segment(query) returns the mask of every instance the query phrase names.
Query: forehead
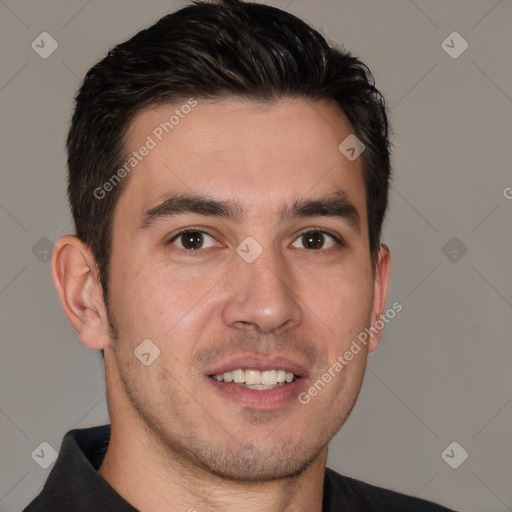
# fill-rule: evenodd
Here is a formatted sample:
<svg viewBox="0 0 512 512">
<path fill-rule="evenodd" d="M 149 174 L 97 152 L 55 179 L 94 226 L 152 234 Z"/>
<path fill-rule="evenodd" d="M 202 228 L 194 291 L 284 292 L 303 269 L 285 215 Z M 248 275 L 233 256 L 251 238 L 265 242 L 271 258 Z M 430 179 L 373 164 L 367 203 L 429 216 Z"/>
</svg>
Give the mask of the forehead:
<svg viewBox="0 0 512 512">
<path fill-rule="evenodd" d="M 349 121 L 336 104 L 330 101 L 313 102 L 303 99 L 288 99 L 269 104 L 261 104 L 247 100 L 229 99 L 214 102 L 199 99 L 182 103 L 149 108 L 138 114 L 132 122 L 125 143 L 126 157 L 138 161 L 128 174 L 128 181 L 116 209 L 116 218 L 123 211 L 135 219 L 172 193 L 207 195 L 221 199 L 236 199 L 260 217 L 264 205 L 273 210 L 278 210 L 290 199 L 319 196 L 342 190 L 356 207 L 365 226 L 366 215 L 364 185 L 360 158 L 350 162 L 337 148 L 353 131 Z"/>
</svg>

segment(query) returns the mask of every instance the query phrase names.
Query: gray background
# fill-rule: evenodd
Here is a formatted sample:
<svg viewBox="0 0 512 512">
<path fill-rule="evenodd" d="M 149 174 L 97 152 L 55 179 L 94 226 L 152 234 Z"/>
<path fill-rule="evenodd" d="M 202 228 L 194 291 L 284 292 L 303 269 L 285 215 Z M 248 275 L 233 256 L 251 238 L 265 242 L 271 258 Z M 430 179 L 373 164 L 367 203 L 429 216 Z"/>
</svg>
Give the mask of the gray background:
<svg viewBox="0 0 512 512">
<path fill-rule="evenodd" d="M 512 138 L 512 4 L 511 0 L 462 1 L 400 0 L 387 1 L 286 0 L 269 2 L 305 18 L 329 38 L 343 43 L 370 66 L 389 105 L 394 132 L 394 181 L 383 241 L 391 245 L 393 274 L 388 306 L 399 300 L 404 310 L 386 327 L 381 347 L 371 358 L 360 398 L 349 420 L 332 442 L 329 465 L 342 473 L 379 485 L 440 502 L 461 511 L 512 511 L 512 379 L 511 375 L 512 289 L 512 199 Z M 72 230 L 65 194 L 65 140 L 74 94 L 87 70 L 112 47 L 185 2 L 100 0 L 46 1 L 0 0 L 1 67 L 0 94 L 2 116 L 0 140 L 2 179 L 0 202 L 2 261 L 0 268 L 0 302 L 3 313 L 1 355 L 0 429 L 1 455 L 0 511 L 20 511 L 39 491 L 51 468 L 41 469 L 30 455 L 45 440 L 58 451 L 65 431 L 108 422 L 101 355 L 84 348 L 62 312 L 51 280 L 47 258 L 53 241 Z M 453 470 L 440 455 L 455 440 L 470 454 L 467 461 Z M 48 31 L 60 46 L 44 60 L 30 46 L 42 31 Z M 467 50 L 454 60 L 440 44 L 455 30 L 470 44 Z M 457 52 L 461 41 L 447 39 Z M 461 456 L 458 448 L 452 458 Z"/>
</svg>

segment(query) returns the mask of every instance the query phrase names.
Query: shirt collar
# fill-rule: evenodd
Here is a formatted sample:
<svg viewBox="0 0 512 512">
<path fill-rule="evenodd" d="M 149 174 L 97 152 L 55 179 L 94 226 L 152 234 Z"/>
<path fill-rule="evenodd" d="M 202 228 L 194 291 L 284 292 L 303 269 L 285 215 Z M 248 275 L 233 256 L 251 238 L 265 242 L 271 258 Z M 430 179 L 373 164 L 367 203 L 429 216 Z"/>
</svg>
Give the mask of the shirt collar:
<svg viewBox="0 0 512 512">
<path fill-rule="evenodd" d="M 97 471 L 106 453 L 110 437 L 110 424 L 88 428 L 71 430 L 64 437 L 58 457 L 41 493 L 34 501 L 34 505 L 39 505 L 42 510 L 84 512 L 96 511 L 123 512 L 137 512 L 137 510 L 119 495 L 103 478 Z M 25 512 L 32 512 L 29 505 Z M 34 511 L 40 508 L 34 507 Z"/>
<path fill-rule="evenodd" d="M 98 472 L 107 450 L 110 438 L 110 424 L 95 427 L 70 430 L 64 437 L 58 457 L 42 491 L 38 497 L 23 512 L 36 512 L 40 510 L 51 510 L 57 512 L 73 510 L 73 512 L 89 512 L 93 510 L 97 512 L 139 512 L 120 496 L 103 478 Z M 334 510 L 333 506 L 342 497 L 337 494 L 336 473 L 327 468 L 324 485 L 324 511 Z"/>
</svg>

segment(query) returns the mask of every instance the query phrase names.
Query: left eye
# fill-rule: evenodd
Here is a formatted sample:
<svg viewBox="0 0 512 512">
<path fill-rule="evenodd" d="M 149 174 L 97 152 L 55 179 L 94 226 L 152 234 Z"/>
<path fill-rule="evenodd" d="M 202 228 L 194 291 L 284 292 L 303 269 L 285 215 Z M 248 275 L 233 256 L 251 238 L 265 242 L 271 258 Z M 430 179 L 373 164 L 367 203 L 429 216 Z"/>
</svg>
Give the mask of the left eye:
<svg viewBox="0 0 512 512">
<path fill-rule="evenodd" d="M 210 235 L 204 232 L 191 230 L 192 231 L 185 231 L 180 233 L 170 240 L 169 242 L 177 246 L 182 249 L 189 250 L 195 250 L 202 249 L 215 246 L 217 243 L 215 239 Z"/>
<path fill-rule="evenodd" d="M 298 239 L 291 245 L 294 247 L 310 249 L 316 250 L 321 249 L 327 249 L 340 244 L 333 236 L 329 234 L 322 231 L 316 230 L 310 230 L 300 235 Z"/>
</svg>

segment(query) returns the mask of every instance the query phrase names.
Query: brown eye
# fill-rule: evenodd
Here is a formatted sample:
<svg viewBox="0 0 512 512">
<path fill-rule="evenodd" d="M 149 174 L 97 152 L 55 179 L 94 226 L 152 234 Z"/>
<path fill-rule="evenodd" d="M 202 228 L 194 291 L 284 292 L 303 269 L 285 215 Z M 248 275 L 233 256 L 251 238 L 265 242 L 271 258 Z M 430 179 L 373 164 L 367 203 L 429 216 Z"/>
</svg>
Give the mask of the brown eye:
<svg viewBox="0 0 512 512">
<path fill-rule="evenodd" d="M 215 239 L 206 233 L 200 231 L 196 231 L 193 230 L 180 233 L 169 242 L 173 244 L 182 249 L 189 250 L 196 250 L 214 246 L 215 244 Z"/>
<path fill-rule="evenodd" d="M 333 236 L 321 231 L 317 230 L 311 230 L 304 233 L 296 240 L 292 246 L 302 248 L 314 250 L 325 249 L 329 248 L 340 243 L 335 240 Z"/>
</svg>

